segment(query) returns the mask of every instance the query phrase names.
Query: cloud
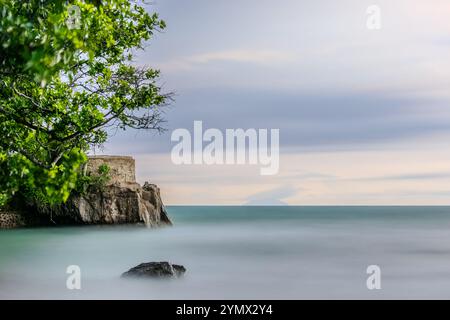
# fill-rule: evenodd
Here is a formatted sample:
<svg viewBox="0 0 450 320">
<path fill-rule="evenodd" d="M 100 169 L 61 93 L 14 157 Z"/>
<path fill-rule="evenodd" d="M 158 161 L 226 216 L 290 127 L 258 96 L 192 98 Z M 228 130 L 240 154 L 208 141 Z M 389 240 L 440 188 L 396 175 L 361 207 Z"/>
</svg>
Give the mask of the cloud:
<svg viewBox="0 0 450 320">
<path fill-rule="evenodd" d="M 293 196 L 297 194 L 298 189 L 291 186 L 282 186 L 276 188 L 256 193 L 248 197 L 247 200 L 246 205 L 285 205 L 288 204 L 282 200 L 284 199 Z"/>
<path fill-rule="evenodd" d="M 326 151 L 348 149 L 366 149 L 380 146 L 387 143 L 412 141 L 422 137 L 431 137 L 443 133 L 450 134 L 450 112 L 446 99 L 421 98 L 382 93 L 324 93 L 320 94 L 306 93 L 288 93 L 277 90 L 228 90 L 216 88 L 208 90 L 191 90 L 180 93 L 176 98 L 175 105 L 166 114 L 168 132 L 162 135 L 157 135 L 153 132 L 119 132 L 107 146 L 114 152 L 125 152 L 129 150 L 133 153 L 162 152 L 170 152 L 173 145 L 170 140 L 170 134 L 173 129 L 180 128 L 193 129 L 193 120 L 202 120 L 205 128 L 217 128 L 222 130 L 233 128 L 280 129 L 280 146 L 282 150 L 297 151 Z M 130 140 L 136 142 L 130 145 Z"/>
<path fill-rule="evenodd" d="M 107 145 L 107 152 L 134 155 L 138 161 L 138 176 L 160 184 L 167 203 L 180 204 L 336 204 L 448 204 L 447 187 L 450 183 L 450 152 L 447 147 L 450 136 L 450 71 L 448 38 L 450 5 L 448 0 L 423 1 L 413 0 L 381 0 L 383 28 L 375 33 L 366 29 L 366 8 L 370 3 L 358 0 L 334 1 L 285 0 L 282 4 L 268 0 L 228 1 L 193 0 L 189 2 L 166 0 L 148 8 L 158 11 L 168 24 L 168 28 L 151 42 L 151 48 L 142 53 L 137 63 L 150 65 L 161 69 L 164 87 L 177 93 L 174 105 L 166 114 L 168 132 L 160 136 L 140 131 L 119 132 Z M 170 161 L 170 131 L 179 127 L 192 130 L 193 120 L 202 120 L 205 128 L 280 128 L 280 174 L 272 177 L 260 177 L 258 167 L 197 167 L 173 166 Z"/>
<path fill-rule="evenodd" d="M 232 51 L 228 51 L 208 53 L 198 55 L 190 58 L 189 60 L 196 63 L 207 63 L 217 61 L 247 62 L 252 63 L 262 63 L 260 64 L 277 62 L 281 61 L 286 62 L 291 61 L 292 55 L 288 53 L 279 51 L 265 51 L 243 50 L 236 50 Z"/>
<path fill-rule="evenodd" d="M 280 51 L 247 49 L 239 49 L 235 50 L 231 50 L 212 52 L 207 52 L 185 57 L 180 57 L 167 61 L 160 62 L 157 66 L 166 72 L 174 72 L 191 70 L 201 65 L 216 63 L 240 63 L 266 65 L 276 65 L 282 63 L 288 63 L 294 61 L 296 57 L 292 53 Z"/>
<path fill-rule="evenodd" d="M 406 180 L 426 180 L 445 179 L 449 179 L 450 177 L 450 172 L 446 171 L 448 172 L 442 172 L 420 173 L 414 173 L 394 175 L 390 175 L 373 177 L 369 177 L 357 178 L 356 180 L 379 181 L 384 181 L 389 180 L 387 181 Z"/>
<path fill-rule="evenodd" d="M 409 94 L 435 94 L 436 89 L 445 94 L 450 84 L 449 62 L 450 46 L 439 44 L 448 40 L 448 23 L 449 7 L 448 0 L 436 0 L 432 3 L 415 0 L 381 0 L 377 3 L 382 9 L 383 28 L 375 33 L 366 28 L 366 7 L 372 3 L 356 0 L 347 0 L 343 3 L 324 0 L 313 1 L 295 0 L 284 0 L 282 6 L 272 1 L 259 1 L 249 0 L 237 5 L 232 1 L 213 2 L 201 0 L 189 1 L 189 5 L 180 5 L 179 1 L 167 0 L 151 9 L 156 10 L 163 9 L 163 16 L 169 27 L 152 45 L 152 49 L 142 55 L 141 62 L 159 67 L 168 82 L 177 92 L 187 88 L 207 89 L 220 87 L 228 90 L 248 88 L 262 90 L 279 89 L 304 92 L 329 93 L 334 90 L 349 91 L 387 90 Z M 228 16 L 224 12 L 232 14 L 233 18 L 231 24 Z"/>
</svg>

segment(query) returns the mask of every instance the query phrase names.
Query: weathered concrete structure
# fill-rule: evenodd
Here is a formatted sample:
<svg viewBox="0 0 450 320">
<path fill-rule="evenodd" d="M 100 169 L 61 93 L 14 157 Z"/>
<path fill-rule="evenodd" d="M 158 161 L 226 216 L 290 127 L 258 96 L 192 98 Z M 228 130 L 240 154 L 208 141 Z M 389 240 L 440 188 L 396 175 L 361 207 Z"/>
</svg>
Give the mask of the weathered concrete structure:
<svg viewBox="0 0 450 320">
<path fill-rule="evenodd" d="M 111 182 L 112 184 L 117 183 L 136 183 L 135 165 L 135 161 L 132 157 L 128 156 L 90 156 L 88 162 L 85 167 L 85 171 L 92 173 L 97 173 L 100 166 L 105 164 L 110 168 Z"/>
</svg>

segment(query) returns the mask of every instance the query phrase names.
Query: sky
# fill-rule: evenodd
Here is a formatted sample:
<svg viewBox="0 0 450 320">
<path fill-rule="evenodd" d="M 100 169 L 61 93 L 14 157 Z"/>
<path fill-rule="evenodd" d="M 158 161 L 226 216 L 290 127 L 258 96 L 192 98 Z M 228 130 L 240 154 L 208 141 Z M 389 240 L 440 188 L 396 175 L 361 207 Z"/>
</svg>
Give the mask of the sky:
<svg viewBox="0 0 450 320">
<path fill-rule="evenodd" d="M 138 182 L 148 181 L 159 184 L 165 204 L 276 205 L 435 205 L 450 204 L 450 2 L 446 0 L 412 0 L 378 1 L 350 0 L 291 0 L 272 1 L 260 0 L 191 0 L 187 1 L 159 0 L 147 6 L 149 12 L 158 12 L 168 25 L 148 43 L 144 51 L 137 52 L 136 63 L 161 70 L 160 84 L 166 92 L 175 92 L 175 100 L 165 113 L 167 133 L 160 135 L 153 132 L 134 131 L 116 132 L 102 150 L 95 150 L 95 154 L 132 155 L 136 160 Z M 175 143 L 170 140 L 171 131 L 180 128 L 193 129 L 194 120 L 202 120 L 204 128 L 280 129 L 280 168 L 277 175 L 260 176 L 259 165 L 175 165 L 171 160 L 171 151 Z M 368 17 L 366 10 L 371 4 L 380 7 L 381 30 L 369 30 L 366 24 Z"/>
</svg>

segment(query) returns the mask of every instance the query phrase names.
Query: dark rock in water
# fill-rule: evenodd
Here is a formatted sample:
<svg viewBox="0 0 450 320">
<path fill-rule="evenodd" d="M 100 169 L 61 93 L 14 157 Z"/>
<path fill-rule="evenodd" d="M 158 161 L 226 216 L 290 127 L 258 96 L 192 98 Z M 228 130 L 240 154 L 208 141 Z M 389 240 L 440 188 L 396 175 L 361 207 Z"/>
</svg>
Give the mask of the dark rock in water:
<svg viewBox="0 0 450 320">
<path fill-rule="evenodd" d="M 182 276 L 186 270 L 182 265 L 171 264 L 168 262 L 150 262 L 148 263 L 142 263 L 139 265 L 122 274 L 122 277 L 144 277 L 157 278 L 178 277 Z"/>
</svg>

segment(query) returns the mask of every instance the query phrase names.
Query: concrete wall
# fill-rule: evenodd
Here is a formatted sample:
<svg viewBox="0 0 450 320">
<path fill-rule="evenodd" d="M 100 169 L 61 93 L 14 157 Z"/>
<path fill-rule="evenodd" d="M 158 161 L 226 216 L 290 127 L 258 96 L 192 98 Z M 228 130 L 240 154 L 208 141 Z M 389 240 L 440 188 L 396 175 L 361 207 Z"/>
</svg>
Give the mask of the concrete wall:
<svg viewBox="0 0 450 320">
<path fill-rule="evenodd" d="M 118 183 L 136 183 L 135 172 L 135 161 L 132 157 L 126 156 L 90 156 L 87 164 L 86 171 L 94 174 L 98 172 L 98 168 L 103 164 L 109 165 L 111 178 L 110 182 L 111 184 Z"/>
</svg>

